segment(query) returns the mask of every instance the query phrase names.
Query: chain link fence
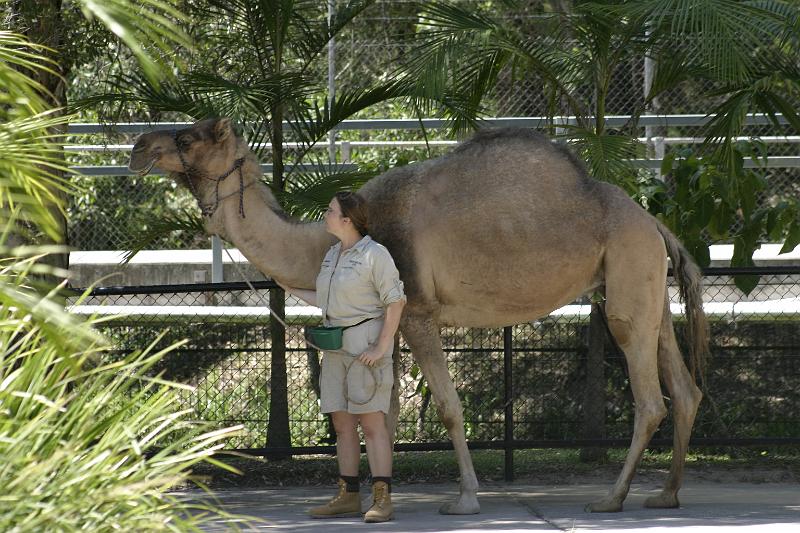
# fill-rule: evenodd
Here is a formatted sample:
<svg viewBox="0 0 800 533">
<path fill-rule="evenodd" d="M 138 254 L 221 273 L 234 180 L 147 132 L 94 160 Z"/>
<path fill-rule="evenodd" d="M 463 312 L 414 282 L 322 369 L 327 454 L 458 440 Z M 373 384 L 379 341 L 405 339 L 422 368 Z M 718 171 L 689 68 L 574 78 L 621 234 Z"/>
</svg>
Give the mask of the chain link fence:
<svg viewBox="0 0 800 533">
<path fill-rule="evenodd" d="M 68 242 L 76 250 L 111 250 L 128 249 L 137 236 L 149 229 L 143 213 L 168 213 L 180 208 L 193 209 L 193 203 L 188 193 L 178 190 L 166 177 L 85 176 L 74 181 L 84 189 L 69 206 L 68 227 Z M 363 87 L 383 79 L 399 65 L 411 50 L 418 21 L 416 2 L 380 0 L 355 21 L 353 25 L 337 37 L 335 44 L 335 85 L 338 89 Z M 339 140 L 385 142 L 380 147 L 372 146 L 354 147 L 348 159 L 362 166 L 383 168 L 438 156 L 450 150 L 449 146 L 418 147 L 401 146 L 396 141 L 417 141 L 423 144 L 427 136 L 435 140 L 441 136 L 437 131 L 379 131 L 340 131 Z M 500 81 L 492 94 L 487 96 L 488 116 L 544 116 L 548 114 L 548 99 L 539 80 L 522 71 L 513 73 L 509 70 L 502 73 Z M 645 61 L 643 57 L 632 57 L 620 65 L 613 78 L 606 107 L 608 115 L 630 115 L 643 105 Z M 714 101 L 697 97 L 700 82 L 691 81 L 659 98 L 657 112 L 661 114 L 707 114 L 714 106 Z M 768 200 L 775 203 L 783 196 L 795 196 L 800 179 L 800 171 L 796 167 L 762 170 L 768 184 Z M 540 2 L 521 2 L 512 9 L 497 5 L 493 7 L 493 16 L 521 29 L 532 27 L 539 15 Z M 112 147 L 100 152 L 74 152 L 70 159 L 71 164 L 126 164 L 127 150 Z M 155 244 L 162 249 L 209 249 L 208 237 L 187 232 L 177 232 Z M 134 136 L 119 134 L 110 129 L 75 141 L 82 144 L 111 145 L 133 143 Z M 358 118 L 412 116 L 408 110 L 398 109 L 397 104 L 387 103 L 371 107 Z M 766 152 L 771 156 L 798 155 L 800 144 L 784 142 L 768 143 Z M 667 132 L 660 128 L 651 130 L 651 134 L 694 138 L 702 136 L 698 127 L 670 127 Z M 754 126 L 747 129 L 746 135 L 754 137 L 782 135 L 769 126 Z M 322 56 L 314 68 L 322 87 L 326 86 L 327 57 Z M 589 83 L 576 89 L 587 103 L 592 101 L 593 91 Z M 485 9 L 487 3 L 474 0 L 457 0 L 462 7 Z M 670 143 L 667 150 L 690 146 L 690 143 Z M 325 145 L 314 156 L 326 158 Z M 639 135 L 645 136 L 646 130 L 641 127 Z"/>
<path fill-rule="evenodd" d="M 166 356 L 156 370 L 169 379 L 192 385 L 194 390 L 182 392 L 182 403 L 199 418 L 225 426 L 244 424 L 244 432 L 227 443 L 229 449 L 269 450 L 266 434 L 270 419 L 271 337 L 265 303 L 271 282 L 258 282 L 255 293 L 242 284 L 228 284 L 221 290 L 211 285 L 95 290 L 92 297 L 71 308 L 74 313 L 124 314 L 99 326 L 121 354 L 151 346 L 162 348 L 187 338 L 187 342 Z M 762 273 L 758 287 L 746 296 L 733 285 L 729 269 L 711 269 L 706 277 L 704 298 L 711 325 L 711 358 L 703 386 L 705 395 L 693 433 L 694 442 L 709 444 L 800 442 L 800 267 L 776 268 L 748 271 Z M 606 336 L 599 393 L 589 394 L 587 365 L 590 305 L 578 301 L 541 320 L 511 327 L 511 413 L 514 447 L 560 447 L 581 443 L 628 446 L 635 412 L 623 355 Z M 442 335 L 444 351 L 463 406 L 467 438 L 477 446 L 505 448 L 506 417 L 503 330 L 443 328 Z M 285 333 L 288 409 L 292 446 L 296 453 L 323 452 L 335 439 L 330 422 L 319 411 L 320 354 L 306 347 L 303 328 L 320 320 L 312 309 L 289 297 L 286 310 L 289 327 Z M 403 343 L 398 363 L 400 407 L 397 442 L 407 449 L 449 442 L 424 380 Z M 592 434 L 586 433 L 587 407 L 600 405 L 604 424 Z M 662 423 L 654 441 L 669 444 L 672 433 L 670 417 Z M 674 315 L 679 342 L 683 343 L 682 316 Z"/>
</svg>

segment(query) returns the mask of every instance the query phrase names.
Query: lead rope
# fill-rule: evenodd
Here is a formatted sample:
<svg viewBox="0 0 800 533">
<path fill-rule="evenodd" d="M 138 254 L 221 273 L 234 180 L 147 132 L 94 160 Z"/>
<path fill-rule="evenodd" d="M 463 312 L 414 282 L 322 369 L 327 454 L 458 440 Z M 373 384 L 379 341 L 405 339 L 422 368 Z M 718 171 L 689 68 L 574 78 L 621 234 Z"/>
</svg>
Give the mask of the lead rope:
<svg viewBox="0 0 800 533">
<path fill-rule="evenodd" d="M 367 404 L 375 397 L 379 385 L 382 381 L 383 377 L 383 369 L 361 364 L 370 370 L 375 384 L 371 394 L 365 401 L 361 402 L 353 400 L 349 397 L 348 390 L 347 381 L 350 371 L 355 365 L 356 361 L 360 363 L 354 356 L 354 361 L 348 366 L 343 381 L 343 389 L 346 402 L 358 405 L 363 405 Z M 273 311 L 269 304 L 257 291 L 244 273 L 240 268 L 238 262 L 234 260 L 228 249 L 223 247 L 223 248 L 239 274 L 251 290 L 270 312 L 270 315 L 279 321 L 283 325 L 284 329 L 289 329 L 285 321 L 281 319 L 279 315 Z M 308 345 L 320 352 L 324 352 L 324 350 L 315 344 L 304 334 L 304 339 Z M 338 265 L 338 256 L 336 265 Z M 328 295 L 330 295 L 330 287 Z"/>
</svg>

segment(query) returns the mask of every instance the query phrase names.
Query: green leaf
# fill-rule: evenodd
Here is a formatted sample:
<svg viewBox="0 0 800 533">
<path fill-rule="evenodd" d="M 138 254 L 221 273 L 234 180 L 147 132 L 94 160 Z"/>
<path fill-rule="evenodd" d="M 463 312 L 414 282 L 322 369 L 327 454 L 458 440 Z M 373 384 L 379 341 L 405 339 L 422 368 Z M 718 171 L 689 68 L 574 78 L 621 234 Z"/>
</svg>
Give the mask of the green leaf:
<svg viewBox="0 0 800 533">
<path fill-rule="evenodd" d="M 733 277 L 734 282 L 737 288 L 742 291 L 745 295 L 749 295 L 758 285 L 761 276 L 755 275 L 738 275 Z"/>
<path fill-rule="evenodd" d="M 794 250 L 800 243 L 800 223 L 795 219 L 792 223 L 788 230 L 786 238 L 782 247 L 779 253 L 780 254 L 788 253 Z"/>
<path fill-rule="evenodd" d="M 757 193 L 763 188 L 760 181 L 755 176 L 753 172 L 747 172 L 739 178 L 740 204 L 742 208 L 743 215 L 746 217 L 750 217 L 753 213 L 757 204 Z"/>
<path fill-rule="evenodd" d="M 750 223 L 734 240 L 734 252 L 731 261 L 731 266 L 738 267 L 751 267 L 755 265 L 752 259 L 753 253 L 758 247 L 758 238 L 760 235 L 761 226 L 757 223 Z M 760 277 L 756 275 L 741 275 L 734 277 L 734 283 L 744 294 L 748 295 L 758 284 Z"/>
<path fill-rule="evenodd" d="M 712 193 L 709 191 L 695 194 L 694 212 L 694 216 L 692 220 L 692 225 L 701 228 L 705 228 L 710 222 L 715 212 L 715 200 Z"/>
<path fill-rule="evenodd" d="M 702 268 L 707 268 L 710 264 L 710 253 L 708 244 L 699 239 L 695 239 L 684 243 L 697 264 Z"/>
</svg>

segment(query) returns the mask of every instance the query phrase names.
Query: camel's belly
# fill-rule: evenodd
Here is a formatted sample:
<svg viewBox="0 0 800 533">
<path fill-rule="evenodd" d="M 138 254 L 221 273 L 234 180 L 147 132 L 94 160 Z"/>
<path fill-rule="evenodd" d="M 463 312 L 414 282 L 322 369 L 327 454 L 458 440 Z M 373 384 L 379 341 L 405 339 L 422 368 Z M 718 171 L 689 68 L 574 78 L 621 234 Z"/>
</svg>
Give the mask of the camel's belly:
<svg viewBox="0 0 800 533">
<path fill-rule="evenodd" d="M 444 306 L 440 308 L 439 323 L 443 326 L 452 326 L 486 328 L 494 328 L 514 325 L 532 321 L 548 315 L 552 310 L 533 306 L 528 310 L 519 309 L 515 311 L 499 311 L 495 309 L 472 309 L 461 306 Z"/>
</svg>

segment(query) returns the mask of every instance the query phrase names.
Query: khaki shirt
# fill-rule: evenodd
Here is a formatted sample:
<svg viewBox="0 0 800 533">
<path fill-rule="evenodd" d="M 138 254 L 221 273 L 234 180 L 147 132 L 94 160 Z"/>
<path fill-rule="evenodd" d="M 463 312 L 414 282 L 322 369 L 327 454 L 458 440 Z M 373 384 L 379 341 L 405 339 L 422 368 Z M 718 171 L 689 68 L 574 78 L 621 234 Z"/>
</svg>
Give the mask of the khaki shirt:
<svg viewBox="0 0 800 533">
<path fill-rule="evenodd" d="M 322 262 L 321 269 L 316 281 L 317 303 L 322 311 L 326 326 L 351 326 L 369 318 L 377 318 L 384 315 L 385 307 L 392 303 L 406 299 L 403 282 L 399 278 L 399 273 L 389 252 L 384 246 L 374 241 L 367 235 L 350 248 L 341 253 L 341 241 L 331 247 Z"/>
</svg>

